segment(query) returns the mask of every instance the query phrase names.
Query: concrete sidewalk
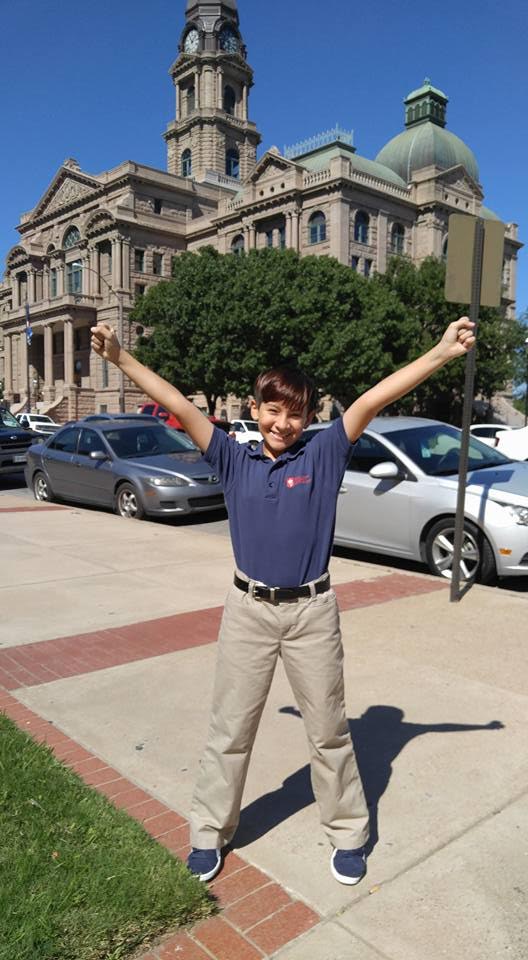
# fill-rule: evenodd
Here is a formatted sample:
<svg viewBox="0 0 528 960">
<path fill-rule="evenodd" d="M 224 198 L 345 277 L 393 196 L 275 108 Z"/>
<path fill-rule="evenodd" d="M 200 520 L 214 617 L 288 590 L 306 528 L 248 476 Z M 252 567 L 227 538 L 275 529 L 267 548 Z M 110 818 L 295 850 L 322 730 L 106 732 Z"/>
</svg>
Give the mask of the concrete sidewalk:
<svg viewBox="0 0 528 960">
<path fill-rule="evenodd" d="M 320 828 L 310 786 L 304 730 L 280 663 L 262 721 L 249 774 L 235 854 L 216 888 L 222 893 L 224 946 L 212 939 L 209 928 L 148 956 L 242 960 L 273 956 L 286 960 L 440 960 L 448 956 L 468 960 L 525 960 L 527 950 L 528 824 L 526 595 L 475 586 L 458 605 L 449 604 L 446 584 L 424 575 L 410 574 L 340 556 L 332 559 L 332 576 L 341 605 L 350 722 L 371 812 L 372 846 L 366 879 L 356 888 L 341 887 L 329 876 L 329 848 Z M 21 497 L 0 501 L 0 594 L 4 616 L 0 625 L 0 685 L 10 692 L 1 700 L 23 724 L 11 698 L 47 721 L 100 762 L 99 767 L 140 791 L 130 813 L 152 798 L 179 817 L 186 818 L 206 729 L 214 668 L 216 628 L 234 567 L 228 538 L 213 526 L 126 522 L 107 514 L 75 508 L 21 510 Z"/>
</svg>

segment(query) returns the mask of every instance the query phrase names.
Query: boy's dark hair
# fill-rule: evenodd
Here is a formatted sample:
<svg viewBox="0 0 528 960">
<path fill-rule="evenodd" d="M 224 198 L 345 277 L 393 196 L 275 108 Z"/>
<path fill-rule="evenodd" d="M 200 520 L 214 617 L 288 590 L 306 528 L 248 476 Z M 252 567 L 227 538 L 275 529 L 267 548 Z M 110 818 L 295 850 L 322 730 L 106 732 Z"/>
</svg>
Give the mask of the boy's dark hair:
<svg viewBox="0 0 528 960">
<path fill-rule="evenodd" d="M 254 388 L 254 396 L 257 407 L 263 402 L 283 401 L 289 409 L 303 410 L 308 414 L 317 410 L 319 400 L 315 386 L 311 379 L 302 371 L 296 368 L 279 366 L 266 371 L 258 376 Z"/>
</svg>

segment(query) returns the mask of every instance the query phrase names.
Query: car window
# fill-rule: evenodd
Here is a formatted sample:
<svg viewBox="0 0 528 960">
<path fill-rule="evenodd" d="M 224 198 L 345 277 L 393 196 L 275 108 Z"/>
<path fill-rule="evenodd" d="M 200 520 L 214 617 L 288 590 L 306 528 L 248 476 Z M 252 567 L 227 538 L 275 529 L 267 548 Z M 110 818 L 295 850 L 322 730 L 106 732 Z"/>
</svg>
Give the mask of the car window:
<svg viewBox="0 0 528 960">
<path fill-rule="evenodd" d="M 67 453 L 75 453 L 80 430 L 77 428 L 70 427 L 63 430 L 56 434 L 49 445 L 49 448 Z"/>
<path fill-rule="evenodd" d="M 0 412 L 0 422 L 2 426 L 9 427 L 14 427 L 19 428 L 21 424 L 17 421 L 15 417 L 6 409 L 2 409 Z"/>
<path fill-rule="evenodd" d="M 392 462 L 397 463 L 396 458 L 384 444 L 367 434 L 363 434 L 356 443 L 348 462 L 347 469 L 356 472 L 368 473 L 373 467 L 383 462 Z"/>
<path fill-rule="evenodd" d="M 441 424 L 435 424 L 387 432 L 387 438 L 406 454 L 428 475 L 435 476 L 454 474 L 458 472 L 462 432 L 456 428 Z M 469 471 L 509 463 L 508 458 L 470 434 L 468 466 Z"/>
<path fill-rule="evenodd" d="M 100 436 L 93 430 L 89 429 L 82 429 L 77 451 L 79 455 L 85 456 L 89 456 L 91 452 L 97 451 L 107 453 L 104 443 Z"/>
<path fill-rule="evenodd" d="M 184 435 L 173 430 L 153 423 L 152 425 L 142 425 L 105 431 L 105 438 L 117 457 L 127 459 L 163 454 L 168 455 L 182 453 L 188 453 L 197 449 L 191 440 Z"/>
</svg>

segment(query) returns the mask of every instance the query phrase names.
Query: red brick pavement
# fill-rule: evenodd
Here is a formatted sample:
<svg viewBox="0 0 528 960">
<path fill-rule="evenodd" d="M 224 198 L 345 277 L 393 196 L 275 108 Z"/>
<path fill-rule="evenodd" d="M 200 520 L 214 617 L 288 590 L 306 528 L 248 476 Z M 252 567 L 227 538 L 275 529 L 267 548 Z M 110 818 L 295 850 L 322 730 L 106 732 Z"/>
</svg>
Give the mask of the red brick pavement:
<svg viewBox="0 0 528 960">
<path fill-rule="evenodd" d="M 223 607 L 213 607 L 139 623 L 62 638 L 10 647 L 0 651 L 0 686 L 10 691 L 23 686 L 27 687 L 162 655 L 214 642 L 217 636 Z M 337 585 L 335 589 L 341 611 L 378 604 L 410 596 L 446 589 L 446 581 L 405 574 L 387 574 L 368 580 L 359 580 Z"/>
<path fill-rule="evenodd" d="M 0 709 L 36 741 L 50 746 L 56 757 L 92 787 L 140 822 L 148 833 L 183 861 L 189 852 L 189 825 L 184 818 L 135 784 L 18 701 L 9 691 L 172 652 L 212 642 L 216 639 L 222 608 L 212 608 L 127 626 L 0 650 Z M 222 909 L 222 915 L 199 923 L 191 931 L 169 936 L 142 955 L 141 960 L 262 960 L 307 932 L 320 921 L 320 916 L 303 903 L 295 900 L 277 883 L 234 853 L 228 853 L 221 874 L 210 886 Z M 445 583 L 416 576 L 389 573 L 370 581 L 356 581 L 336 586 L 336 593 L 342 611 L 447 588 Z"/>
<path fill-rule="evenodd" d="M 303 903 L 296 901 L 267 875 L 231 852 L 226 857 L 222 873 L 209 887 L 223 910 L 223 915 L 201 922 L 190 931 L 168 936 L 155 946 L 150 946 L 140 960 L 260 960 L 309 930 L 320 921 L 320 917 Z M 141 823 L 147 832 L 180 859 L 185 860 L 189 849 L 189 825 L 185 819 L 126 778 L 99 758 L 87 751 L 18 701 L 9 692 L 0 690 L 0 709 L 37 742 L 49 745 L 57 757 L 91 787 L 106 795 L 115 804 Z"/>
</svg>

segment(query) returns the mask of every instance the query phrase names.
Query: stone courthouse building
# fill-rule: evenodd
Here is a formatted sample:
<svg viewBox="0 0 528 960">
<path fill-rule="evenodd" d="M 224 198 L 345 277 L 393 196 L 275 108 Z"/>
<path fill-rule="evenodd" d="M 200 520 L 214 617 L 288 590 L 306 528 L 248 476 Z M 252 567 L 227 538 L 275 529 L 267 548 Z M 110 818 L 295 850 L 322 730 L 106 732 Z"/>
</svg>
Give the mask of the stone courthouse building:
<svg viewBox="0 0 528 960">
<path fill-rule="evenodd" d="M 374 161 L 356 153 L 352 134 L 337 128 L 280 152 L 275 146 L 256 159 L 261 137 L 250 116 L 249 95 L 254 80 L 241 30 L 236 0 L 188 0 L 177 56 L 170 70 L 175 93 L 175 113 L 164 134 L 167 147 L 167 171 L 127 161 L 100 174 L 87 173 L 73 158 L 65 161 L 33 210 L 21 216 L 19 243 L 7 253 L 5 274 L 0 287 L 0 370 L 5 396 L 15 412 L 32 405 L 61 421 L 104 410 L 135 409 L 139 397 L 135 388 L 89 350 L 90 328 L 98 319 L 112 322 L 129 348 L 139 332 L 128 318 L 135 302 L 150 286 L 171 275 L 172 261 L 179 253 L 211 245 L 226 254 L 266 247 L 291 248 L 301 254 L 330 255 L 364 275 L 385 270 L 390 255 L 404 256 L 418 264 L 425 256 L 445 254 L 449 213 L 457 211 L 492 218 L 496 216 L 484 206 L 476 158 L 467 145 L 446 128 L 447 96 L 428 82 L 405 98 L 404 130 L 383 146 Z M 506 313 L 514 311 L 516 258 L 519 247 L 516 224 L 506 225 L 503 295 Z M 24 328 L 28 309 L 34 337 L 28 347 Z M 234 402 L 227 410 L 228 417 L 239 413 Z"/>
</svg>

